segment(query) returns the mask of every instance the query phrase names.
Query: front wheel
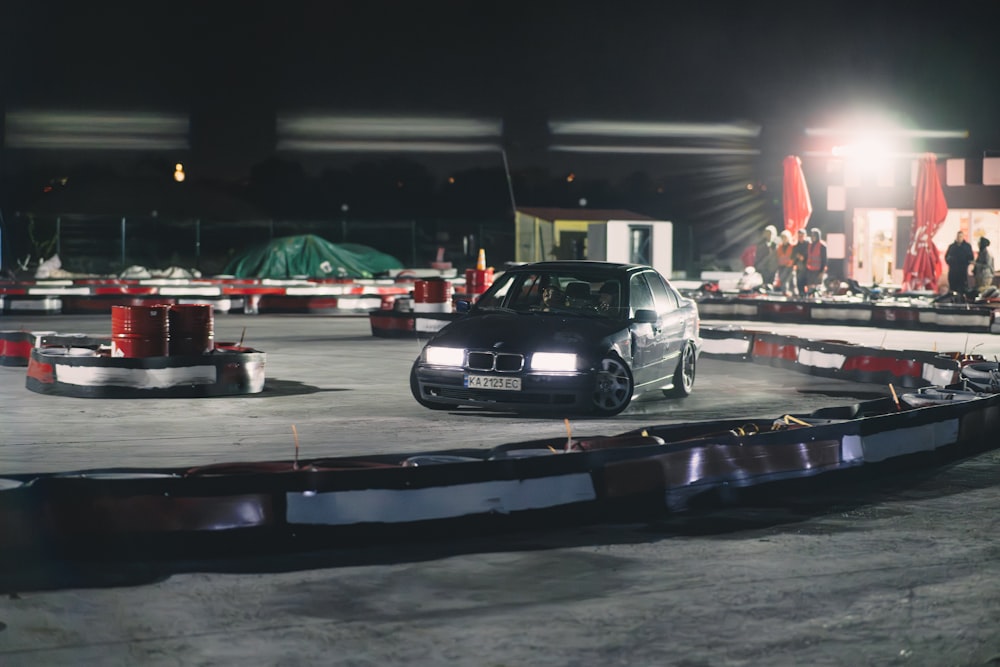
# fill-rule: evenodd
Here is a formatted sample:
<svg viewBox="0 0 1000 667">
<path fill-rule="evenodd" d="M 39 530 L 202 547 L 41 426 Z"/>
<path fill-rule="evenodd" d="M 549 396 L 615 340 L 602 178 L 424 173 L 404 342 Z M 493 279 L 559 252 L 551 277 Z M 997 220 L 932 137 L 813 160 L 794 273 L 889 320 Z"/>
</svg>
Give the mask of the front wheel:
<svg viewBox="0 0 1000 667">
<path fill-rule="evenodd" d="M 593 409 L 598 416 L 607 417 L 619 414 L 630 404 L 634 389 L 634 381 L 630 369 L 618 356 L 610 354 L 602 359 L 596 380 L 593 396 Z"/>
<path fill-rule="evenodd" d="M 427 401 L 421 394 L 419 383 L 416 374 L 416 361 L 411 368 L 410 379 L 410 386 L 411 392 L 415 400 L 423 407 L 433 410 L 447 410 L 454 409 L 458 406 L 450 404 L 444 404 Z"/>
<path fill-rule="evenodd" d="M 662 391 L 666 397 L 685 397 L 691 394 L 696 374 L 696 356 L 694 346 L 689 342 L 685 342 L 673 377 L 673 388 Z"/>
</svg>

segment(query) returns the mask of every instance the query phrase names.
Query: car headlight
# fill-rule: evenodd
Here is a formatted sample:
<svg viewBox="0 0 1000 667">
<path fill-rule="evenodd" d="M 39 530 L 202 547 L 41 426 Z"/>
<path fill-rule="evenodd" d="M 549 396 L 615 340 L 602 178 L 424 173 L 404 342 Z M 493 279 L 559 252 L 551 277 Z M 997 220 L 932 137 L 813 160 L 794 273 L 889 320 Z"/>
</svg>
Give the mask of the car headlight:
<svg viewBox="0 0 1000 667">
<path fill-rule="evenodd" d="M 553 371 L 573 371 L 577 369 L 577 355 L 570 353 L 537 352 L 532 355 L 530 366 L 532 370 Z"/>
<path fill-rule="evenodd" d="M 427 364 L 439 366 L 452 366 L 459 367 L 463 366 L 465 353 L 464 348 L 435 347 L 429 346 L 424 349 L 424 359 Z"/>
</svg>

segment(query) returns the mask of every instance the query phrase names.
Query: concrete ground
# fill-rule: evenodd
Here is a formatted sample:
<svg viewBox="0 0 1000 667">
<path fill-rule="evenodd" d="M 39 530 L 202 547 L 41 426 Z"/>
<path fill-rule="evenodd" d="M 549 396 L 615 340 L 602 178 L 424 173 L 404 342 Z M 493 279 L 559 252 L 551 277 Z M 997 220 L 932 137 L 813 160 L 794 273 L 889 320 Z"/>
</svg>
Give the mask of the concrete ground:
<svg viewBox="0 0 1000 667">
<path fill-rule="evenodd" d="M 197 562 L 89 564 L 33 572 L 33 576 L 6 580 L 0 605 L 0 665 L 537 665 L 1000 665 L 1000 450 L 943 467 L 910 472 L 851 486 L 818 486 L 813 492 L 647 523 L 587 526 L 477 538 L 459 535 L 432 543 L 334 549 L 306 554 Z M 240 340 L 267 353 L 266 391 L 252 396 L 200 399 L 79 399 L 36 394 L 24 389 L 24 368 L 0 367 L 0 470 L 10 473 L 137 465 L 173 466 L 294 457 L 294 425 L 302 457 L 478 446 L 566 434 L 562 419 L 424 410 L 411 399 L 406 379 L 419 342 L 373 338 L 366 318 L 218 315 L 216 340 Z M 648 424 L 730 417 L 775 416 L 887 393 L 886 387 L 827 380 L 745 363 L 702 359 L 693 396 L 683 400 L 642 399 L 614 420 L 572 420 L 574 434 L 611 434 Z M 1000 355 L 1000 335 L 745 323 L 751 328 L 888 347 Z M 107 335 L 109 316 L 3 316 L 0 328 Z"/>
</svg>

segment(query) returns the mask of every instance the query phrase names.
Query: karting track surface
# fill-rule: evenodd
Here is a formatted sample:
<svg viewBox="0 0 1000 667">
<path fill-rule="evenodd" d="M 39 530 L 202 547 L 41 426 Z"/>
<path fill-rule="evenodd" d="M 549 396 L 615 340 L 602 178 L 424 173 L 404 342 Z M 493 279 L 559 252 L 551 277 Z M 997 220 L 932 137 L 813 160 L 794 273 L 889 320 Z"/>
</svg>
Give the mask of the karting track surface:
<svg viewBox="0 0 1000 667">
<path fill-rule="evenodd" d="M 0 581 L 0 665 L 143 664 L 405 664 L 536 665 L 591 664 L 995 664 L 1000 661 L 1000 454 L 996 450 L 944 468 L 919 470 L 848 487 L 826 484 L 797 497 L 770 498 L 658 522 L 518 533 L 489 538 L 460 536 L 433 543 L 335 549 L 292 556 L 200 562 L 93 563 L 59 570 L 26 568 L 24 576 Z M 294 457 L 294 425 L 302 457 L 482 446 L 566 434 L 562 419 L 463 411 L 438 413 L 420 408 L 410 396 L 406 378 L 419 341 L 374 338 L 365 317 L 216 315 L 216 340 L 240 341 L 267 354 L 265 390 L 256 395 L 193 399 L 89 399 L 42 395 L 24 389 L 24 367 L 0 367 L 0 458 L 4 472 L 42 472 L 113 466 L 173 466 Z M 640 399 L 615 420 L 572 419 L 573 434 L 615 434 L 647 424 L 731 417 L 769 417 L 888 394 L 888 387 L 817 378 L 765 366 L 704 358 L 692 397 L 682 400 Z M 754 329 L 897 348 L 1000 354 L 1000 335 L 745 323 Z M 0 316 L 0 328 L 107 335 L 109 317 Z"/>
</svg>

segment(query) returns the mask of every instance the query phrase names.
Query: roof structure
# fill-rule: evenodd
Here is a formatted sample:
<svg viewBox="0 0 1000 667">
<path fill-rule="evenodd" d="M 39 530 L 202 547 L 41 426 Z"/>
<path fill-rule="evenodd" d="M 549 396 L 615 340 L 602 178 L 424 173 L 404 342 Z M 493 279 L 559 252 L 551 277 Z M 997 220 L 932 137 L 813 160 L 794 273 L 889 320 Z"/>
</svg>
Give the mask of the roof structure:
<svg viewBox="0 0 1000 667">
<path fill-rule="evenodd" d="M 575 220 L 598 221 L 621 220 L 653 221 L 657 219 L 645 215 L 622 209 L 597 209 L 575 208 L 539 207 L 518 207 L 516 212 L 550 221 L 563 220 Z"/>
</svg>

